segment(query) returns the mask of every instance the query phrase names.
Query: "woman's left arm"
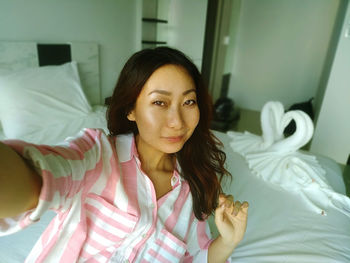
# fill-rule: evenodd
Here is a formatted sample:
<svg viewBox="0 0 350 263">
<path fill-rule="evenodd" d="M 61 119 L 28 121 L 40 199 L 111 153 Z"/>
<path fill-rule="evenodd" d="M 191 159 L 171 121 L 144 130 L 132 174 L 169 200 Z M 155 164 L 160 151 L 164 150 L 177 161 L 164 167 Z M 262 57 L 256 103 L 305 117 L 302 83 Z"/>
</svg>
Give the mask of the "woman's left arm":
<svg viewBox="0 0 350 263">
<path fill-rule="evenodd" d="M 235 248 L 238 244 L 243 238 L 245 233 L 247 223 L 248 209 L 248 205 L 247 201 L 242 203 L 238 201 L 234 202 L 233 198 L 232 196 L 220 195 L 219 199 L 219 203 L 218 207 L 215 212 L 215 222 L 218 230 L 220 234 L 210 245 L 208 252 L 208 263 L 214 263 L 225 262 L 228 258 L 233 252 Z"/>
</svg>

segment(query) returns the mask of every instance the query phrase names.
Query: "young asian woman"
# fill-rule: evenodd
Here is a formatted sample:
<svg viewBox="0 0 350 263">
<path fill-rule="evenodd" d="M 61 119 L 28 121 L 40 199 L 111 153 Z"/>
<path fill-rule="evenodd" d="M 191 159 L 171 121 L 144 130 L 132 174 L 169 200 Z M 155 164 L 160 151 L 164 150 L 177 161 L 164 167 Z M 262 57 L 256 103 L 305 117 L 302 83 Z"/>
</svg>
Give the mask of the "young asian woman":
<svg viewBox="0 0 350 263">
<path fill-rule="evenodd" d="M 153 49 L 145 49 L 134 54 L 126 63 L 120 74 L 107 111 L 109 135 L 98 129 L 85 129 L 75 138 L 56 146 L 33 145 L 20 141 L 5 141 L 0 147 L 0 202 L 7 201 L 0 211 L 0 233 L 7 234 L 17 231 L 37 221 L 47 209 L 54 209 L 58 213 L 28 256 L 27 262 L 181 262 L 225 262 L 244 235 L 247 221 L 248 203 L 236 201 L 223 193 L 220 184 L 223 177 L 231 174 L 224 168 L 225 154 L 220 148 L 221 144 L 210 131 L 212 107 L 210 97 L 197 68 L 182 52 L 168 47 L 160 47 Z M 206 218 L 215 211 L 215 222 L 220 234 L 216 239 L 212 240 Z"/>
</svg>

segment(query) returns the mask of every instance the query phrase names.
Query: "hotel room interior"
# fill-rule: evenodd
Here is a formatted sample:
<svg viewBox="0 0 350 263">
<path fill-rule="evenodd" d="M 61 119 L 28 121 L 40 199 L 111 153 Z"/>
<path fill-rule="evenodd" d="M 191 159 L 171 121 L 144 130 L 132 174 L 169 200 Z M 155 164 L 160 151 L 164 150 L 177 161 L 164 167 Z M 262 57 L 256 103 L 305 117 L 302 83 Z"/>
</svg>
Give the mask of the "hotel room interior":
<svg viewBox="0 0 350 263">
<path fill-rule="evenodd" d="M 251 206 L 246 237 L 231 256 L 233 262 L 350 262 L 350 63 L 350 0 L 104 0 L 100 1 L 92 0 L 0 0 L 0 139 L 22 139 L 38 143 L 55 143 L 84 127 L 105 128 L 104 114 L 106 102 L 111 95 L 119 73 L 127 59 L 135 52 L 144 48 L 166 45 L 179 49 L 191 58 L 202 73 L 215 104 L 213 127 L 214 133 L 223 141 L 229 170 L 233 175 L 233 183 L 223 182 L 223 189 L 238 198 L 248 200 Z M 62 52 L 69 55 L 63 62 L 77 61 L 83 93 L 82 97 L 87 99 L 90 117 L 73 127 L 68 135 L 65 128 L 54 134 L 56 141 L 47 139 L 53 132 L 49 130 L 44 134 L 43 129 L 51 123 L 39 123 L 40 134 L 26 134 L 18 124 L 12 124 L 15 117 L 5 111 L 5 99 L 10 108 L 13 98 L 4 97 L 7 91 L 1 84 L 1 76 L 8 73 L 53 64 L 44 60 L 52 53 Z M 263 109 L 269 114 L 274 110 L 270 107 L 282 107 L 286 113 L 295 104 L 305 106 L 298 109 L 310 117 L 310 136 L 292 153 L 294 158 L 312 156 L 311 174 L 319 175 L 327 186 L 311 193 L 305 184 L 298 185 L 298 189 L 289 189 L 290 185 L 283 178 L 263 175 L 272 157 L 264 148 L 253 151 L 265 157 L 263 169 L 256 166 L 254 157 L 247 149 L 256 146 L 255 142 L 264 138 Z M 45 227 L 54 215 L 49 213 L 38 224 L 18 233 L 0 238 L 0 262 L 22 262 Z M 280 141 L 295 137 L 302 128 L 296 117 L 291 117 L 296 123 L 294 130 Z M 210 222 L 213 235 L 217 234 L 211 217 Z M 272 204 L 267 210 L 263 208 L 267 203 Z M 29 107 L 36 107 L 36 102 L 31 102 Z M 317 199 L 326 196 L 326 200 Z"/>
</svg>

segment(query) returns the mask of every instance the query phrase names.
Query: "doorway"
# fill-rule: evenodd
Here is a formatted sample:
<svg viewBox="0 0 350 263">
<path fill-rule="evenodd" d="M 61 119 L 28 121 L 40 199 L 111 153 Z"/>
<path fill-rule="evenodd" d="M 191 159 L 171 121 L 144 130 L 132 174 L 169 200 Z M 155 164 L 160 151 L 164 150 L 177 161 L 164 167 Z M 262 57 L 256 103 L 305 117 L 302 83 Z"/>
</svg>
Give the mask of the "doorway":
<svg viewBox="0 0 350 263">
<path fill-rule="evenodd" d="M 206 23 L 205 35 L 203 52 L 202 73 L 204 80 L 215 103 L 220 97 L 226 97 L 229 85 L 231 74 L 231 70 L 233 62 L 233 53 L 234 43 L 239 16 L 240 0 L 208 0 L 207 16 Z"/>
</svg>

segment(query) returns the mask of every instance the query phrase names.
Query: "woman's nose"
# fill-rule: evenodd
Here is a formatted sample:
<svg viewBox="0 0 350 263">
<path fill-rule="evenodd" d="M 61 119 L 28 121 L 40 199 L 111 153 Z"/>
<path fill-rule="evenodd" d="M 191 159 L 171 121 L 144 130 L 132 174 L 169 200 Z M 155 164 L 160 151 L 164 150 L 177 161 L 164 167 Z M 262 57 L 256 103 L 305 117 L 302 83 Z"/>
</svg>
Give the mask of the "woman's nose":
<svg viewBox="0 0 350 263">
<path fill-rule="evenodd" d="M 183 122 L 182 114 L 180 110 L 178 109 L 170 109 L 168 113 L 168 126 L 175 129 L 180 129 L 182 128 L 184 123 Z"/>
</svg>

